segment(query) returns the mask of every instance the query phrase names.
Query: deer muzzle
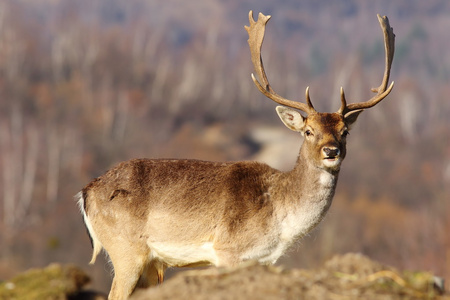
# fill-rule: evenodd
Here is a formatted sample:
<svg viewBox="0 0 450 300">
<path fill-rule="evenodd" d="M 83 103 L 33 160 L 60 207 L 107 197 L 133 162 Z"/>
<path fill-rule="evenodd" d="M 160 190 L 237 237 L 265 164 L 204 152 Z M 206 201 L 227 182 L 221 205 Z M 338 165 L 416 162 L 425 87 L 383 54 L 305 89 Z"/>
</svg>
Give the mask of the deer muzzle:
<svg viewBox="0 0 450 300">
<path fill-rule="evenodd" d="M 333 160 L 338 158 L 340 154 L 340 149 L 334 146 L 326 146 L 328 147 L 323 147 L 322 150 L 325 159 L 329 159 Z"/>
</svg>

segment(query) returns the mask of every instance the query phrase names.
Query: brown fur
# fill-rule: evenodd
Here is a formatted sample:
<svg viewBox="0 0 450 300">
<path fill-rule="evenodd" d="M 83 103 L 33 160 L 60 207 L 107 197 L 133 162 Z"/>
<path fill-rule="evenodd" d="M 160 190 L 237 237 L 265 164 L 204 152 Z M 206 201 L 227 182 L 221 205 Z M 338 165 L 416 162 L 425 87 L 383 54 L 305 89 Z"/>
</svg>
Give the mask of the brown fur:
<svg viewBox="0 0 450 300">
<path fill-rule="evenodd" d="M 341 88 L 341 107 L 337 113 L 320 113 L 315 110 L 309 98 L 309 89 L 306 90 L 306 104 L 285 99 L 274 93 L 267 80 L 260 55 L 265 25 L 270 17 L 260 14 L 256 23 L 250 11 L 248 32 L 253 64 L 262 84 L 253 77 L 255 84 L 262 93 L 276 102 L 285 105 L 277 107 L 277 113 L 287 127 L 302 134 L 304 138 L 296 164 L 290 172 L 281 172 L 261 163 L 249 161 L 220 163 L 195 160 L 138 159 L 123 162 L 88 184 L 78 195 L 80 207 L 94 247 L 91 264 L 103 247 L 113 263 L 115 273 L 109 299 L 126 299 L 136 287 L 146 287 L 162 282 L 166 267 L 186 267 L 207 265 L 232 266 L 252 258 L 262 263 L 274 263 L 297 240 L 309 232 L 323 219 L 332 202 L 342 161 L 346 155 L 346 136 L 362 110 L 374 106 L 388 95 L 393 86 L 387 87 L 390 66 L 393 56 L 394 35 L 386 17 L 379 17 L 385 36 L 387 65 L 382 85 L 377 89 L 377 95 L 366 102 L 347 105 L 344 94 Z M 284 106 L 297 108 L 307 113 L 307 117 L 303 117 L 300 113 Z"/>
<path fill-rule="evenodd" d="M 315 137 L 306 137 L 296 166 L 291 172 L 281 172 L 261 163 L 248 161 L 223 163 L 192 160 L 135 159 L 121 163 L 87 185 L 82 191 L 83 207 L 95 234 L 94 243 L 99 243 L 109 254 L 115 269 L 115 276 L 110 299 L 122 298 L 119 294 L 129 294 L 137 286 L 145 287 L 163 280 L 164 269 L 171 266 L 185 266 L 167 263 L 160 259 L 152 259 L 151 243 L 174 243 L 183 245 L 211 243 L 220 262 L 204 260 L 188 262 L 188 266 L 215 263 L 222 265 L 234 265 L 242 261 L 242 255 L 267 243 L 271 249 L 278 245 L 280 236 L 280 225 L 290 210 L 296 210 L 300 207 L 314 205 L 314 201 L 325 200 L 328 204 L 317 208 L 321 211 L 310 226 L 314 227 L 323 217 L 331 202 L 339 167 L 324 171 L 332 173 L 333 179 L 332 193 L 327 194 L 326 199 L 316 199 L 314 195 L 321 187 L 317 174 L 323 171 L 323 152 L 319 150 L 327 145 L 337 146 L 345 155 L 345 140 L 340 133 L 346 125 L 342 116 L 327 114 L 318 114 L 305 118 L 303 129 L 313 131 Z M 307 231 L 295 235 L 302 236 L 309 231 L 309 226 Z"/>
</svg>

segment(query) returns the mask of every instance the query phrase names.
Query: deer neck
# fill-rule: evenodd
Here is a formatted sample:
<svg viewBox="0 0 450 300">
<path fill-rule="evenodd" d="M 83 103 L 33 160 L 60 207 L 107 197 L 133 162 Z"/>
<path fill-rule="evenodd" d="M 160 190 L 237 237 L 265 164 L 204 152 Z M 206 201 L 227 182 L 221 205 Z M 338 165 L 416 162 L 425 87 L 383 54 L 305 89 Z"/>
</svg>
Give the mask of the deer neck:
<svg viewBox="0 0 450 300">
<path fill-rule="evenodd" d="M 326 214 L 332 202 L 338 177 L 338 172 L 332 172 L 318 167 L 312 164 L 301 151 L 295 167 L 290 171 L 285 173 L 280 176 L 279 188 L 283 196 L 279 198 L 284 204 L 279 206 L 278 215 L 281 222 L 283 239 L 287 240 L 299 238 L 305 235 L 315 227 L 323 218 Z"/>
<path fill-rule="evenodd" d="M 299 155 L 296 164 L 293 169 L 285 174 L 288 178 L 288 182 L 292 182 L 291 190 L 292 192 L 293 202 L 319 203 L 326 202 L 330 204 L 333 197 L 337 182 L 339 173 L 339 170 L 330 170 L 316 165 L 309 159 L 304 147 L 301 147 Z M 295 203 L 298 205 L 302 203 Z"/>
</svg>

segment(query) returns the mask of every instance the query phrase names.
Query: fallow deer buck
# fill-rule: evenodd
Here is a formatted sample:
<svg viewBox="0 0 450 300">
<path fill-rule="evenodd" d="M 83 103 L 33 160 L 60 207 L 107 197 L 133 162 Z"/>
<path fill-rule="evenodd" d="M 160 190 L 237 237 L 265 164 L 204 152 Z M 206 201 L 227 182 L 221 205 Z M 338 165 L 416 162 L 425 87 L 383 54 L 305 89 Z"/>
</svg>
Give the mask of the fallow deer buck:
<svg viewBox="0 0 450 300">
<path fill-rule="evenodd" d="M 144 287 L 163 281 L 164 270 L 168 267 L 186 267 L 210 265 L 221 266 L 233 266 L 247 260 L 255 260 L 261 263 L 275 263 L 295 241 L 308 233 L 322 220 L 331 205 L 341 164 L 346 155 L 346 136 L 361 112 L 377 104 L 391 92 L 394 83 L 387 87 L 394 50 L 394 34 L 387 17 L 378 17 L 384 36 L 386 56 L 385 72 L 381 85 L 373 90 L 377 95 L 365 102 L 347 104 L 342 87 L 340 109 L 334 113 L 322 113 L 315 111 L 306 88 L 306 104 L 285 99 L 274 92 L 269 83 L 264 70 L 260 52 L 266 25 L 270 17 L 260 13 L 255 23 L 251 10 L 249 16 L 250 26 L 245 27 L 248 32 L 251 57 L 259 82 L 252 74 L 252 78 L 257 87 L 264 95 L 283 106 L 278 106 L 276 110 L 283 123 L 290 129 L 301 133 L 305 137 L 296 163 L 292 171 L 282 172 L 262 163 L 251 161 L 227 162 L 211 162 L 195 160 L 165 159 L 136 159 L 123 162 L 92 181 L 78 195 L 78 202 L 93 244 L 92 264 L 103 247 L 109 253 L 115 272 L 109 299 L 126 299 L 137 286 Z M 305 116 L 293 109 L 301 110 Z"/>
</svg>

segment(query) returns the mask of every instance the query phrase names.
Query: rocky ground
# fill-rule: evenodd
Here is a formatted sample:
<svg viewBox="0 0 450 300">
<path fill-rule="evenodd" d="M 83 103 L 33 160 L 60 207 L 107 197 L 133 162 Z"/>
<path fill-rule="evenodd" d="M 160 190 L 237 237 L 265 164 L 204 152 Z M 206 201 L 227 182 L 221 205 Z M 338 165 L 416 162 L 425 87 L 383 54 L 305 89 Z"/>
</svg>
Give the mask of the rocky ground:
<svg viewBox="0 0 450 300">
<path fill-rule="evenodd" d="M 374 261 L 363 255 L 350 253 L 333 257 L 320 268 L 311 270 L 297 269 L 287 269 L 271 266 L 263 266 L 250 262 L 234 269 L 214 268 L 181 272 L 160 286 L 145 290 L 139 290 L 130 298 L 134 300 L 153 299 L 264 299 L 450 299 L 450 294 L 443 292 L 443 280 L 426 272 L 400 271 Z M 99 299 L 105 299 L 104 294 L 84 290 L 84 286 L 89 282 L 89 277 L 76 266 L 53 264 L 44 269 L 34 269 L 0 283 L 0 299 Z"/>
</svg>

